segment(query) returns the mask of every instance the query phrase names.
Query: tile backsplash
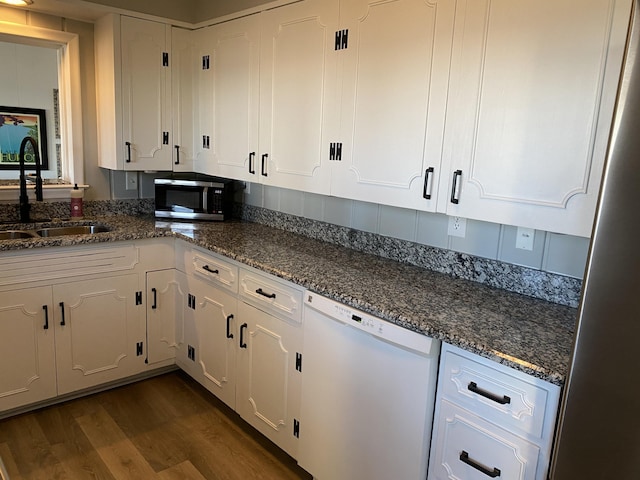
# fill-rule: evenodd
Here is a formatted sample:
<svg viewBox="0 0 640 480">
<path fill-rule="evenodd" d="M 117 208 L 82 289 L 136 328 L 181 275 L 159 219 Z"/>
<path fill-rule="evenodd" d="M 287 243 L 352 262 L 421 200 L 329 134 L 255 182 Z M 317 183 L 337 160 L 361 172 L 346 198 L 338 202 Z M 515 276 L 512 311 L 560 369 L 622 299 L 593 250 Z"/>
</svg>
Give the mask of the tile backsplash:
<svg viewBox="0 0 640 480">
<path fill-rule="evenodd" d="M 243 203 L 367 232 L 490 259 L 561 275 L 582 279 L 586 263 L 590 239 L 542 231 L 535 231 L 532 251 L 515 248 L 517 227 L 467 219 L 466 234 L 464 238 L 448 236 L 448 216 L 440 214 L 393 207 L 266 186 L 251 183 L 243 196 Z"/>
</svg>

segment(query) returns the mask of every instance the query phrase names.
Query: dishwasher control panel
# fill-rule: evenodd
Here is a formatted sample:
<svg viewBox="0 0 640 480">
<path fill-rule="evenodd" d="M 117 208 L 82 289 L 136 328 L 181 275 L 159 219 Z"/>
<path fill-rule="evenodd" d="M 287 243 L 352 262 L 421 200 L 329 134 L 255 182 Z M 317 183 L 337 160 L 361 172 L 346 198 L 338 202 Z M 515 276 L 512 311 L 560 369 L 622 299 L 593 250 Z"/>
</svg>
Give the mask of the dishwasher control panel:
<svg viewBox="0 0 640 480">
<path fill-rule="evenodd" d="M 431 338 L 419 333 L 405 328 L 363 312 L 356 309 L 314 293 L 306 291 L 304 303 L 306 308 L 312 308 L 332 319 L 361 330 L 381 339 L 424 354 L 429 354 L 433 346 L 438 343 Z"/>
</svg>

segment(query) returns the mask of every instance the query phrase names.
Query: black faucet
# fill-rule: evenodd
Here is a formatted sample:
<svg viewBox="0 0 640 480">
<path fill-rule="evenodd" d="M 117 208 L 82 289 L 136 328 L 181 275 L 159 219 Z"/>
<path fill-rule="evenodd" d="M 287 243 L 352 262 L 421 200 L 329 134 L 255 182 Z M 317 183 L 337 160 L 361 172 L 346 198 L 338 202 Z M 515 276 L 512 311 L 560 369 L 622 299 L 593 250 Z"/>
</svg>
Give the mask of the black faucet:
<svg viewBox="0 0 640 480">
<path fill-rule="evenodd" d="M 25 164 L 25 160 L 24 156 L 27 143 L 30 143 L 34 152 L 35 162 L 36 176 L 35 193 L 37 201 L 42 201 L 43 199 L 41 168 L 40 158 L 37 143 L 31 136 L 25 136 L 21 143 L 19 152 L 20 180 L 20 192 L 19 201 L 20 223 L 26 223 L 30 222 L 30 206 L 26 187 Z"/>
</svg>

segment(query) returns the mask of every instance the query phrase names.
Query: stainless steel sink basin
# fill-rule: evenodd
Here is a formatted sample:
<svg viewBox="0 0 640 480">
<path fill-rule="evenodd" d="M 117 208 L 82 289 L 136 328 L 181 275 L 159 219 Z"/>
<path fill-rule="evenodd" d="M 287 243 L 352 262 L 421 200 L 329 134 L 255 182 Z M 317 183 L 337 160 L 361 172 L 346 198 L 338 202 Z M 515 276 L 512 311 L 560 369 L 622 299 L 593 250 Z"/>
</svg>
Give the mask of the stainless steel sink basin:
<svg viewBox="0 0 640 480">
<path fill-rule="evenodd" d="M 4 240 L 21 239 L 33 238 L 35 235 L 30 232 L 18 230 L 6 230 L 4 231 L 0 231 L 0 240 Z"/>
<path fill-rule="evenodd" d="M 49 237 L 71 235 L 91 234 L 107 232 L 111 230 L 107 227 L 98 225 L 85 225 L 81 226 L 50 227 L 36 230 L 36 234 L 42 237 Z"/>
</svg>

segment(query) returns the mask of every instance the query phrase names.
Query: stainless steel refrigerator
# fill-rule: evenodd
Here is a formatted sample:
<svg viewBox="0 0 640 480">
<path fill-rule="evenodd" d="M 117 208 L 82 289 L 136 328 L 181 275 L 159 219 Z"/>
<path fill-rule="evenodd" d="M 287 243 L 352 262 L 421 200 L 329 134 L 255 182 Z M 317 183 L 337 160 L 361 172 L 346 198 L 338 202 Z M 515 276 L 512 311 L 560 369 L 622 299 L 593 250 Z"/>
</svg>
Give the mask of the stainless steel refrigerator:
<svg viewBox="0 0 640 480">
<path fill-rule="evenodd" d="M 640 169 L 640 0 L 634 0 L 625 59 L 598 206 L 584 280 L 572 359 L 563 394 L 550 476 L 554 480 L 640 480 Z"/>
</svg>

